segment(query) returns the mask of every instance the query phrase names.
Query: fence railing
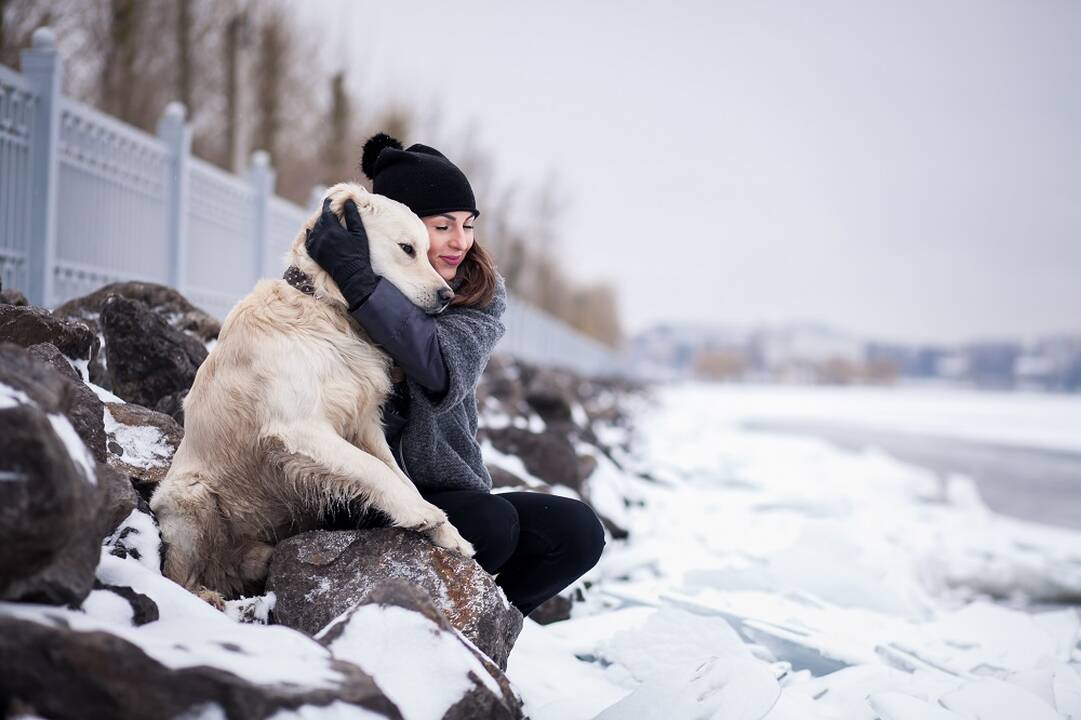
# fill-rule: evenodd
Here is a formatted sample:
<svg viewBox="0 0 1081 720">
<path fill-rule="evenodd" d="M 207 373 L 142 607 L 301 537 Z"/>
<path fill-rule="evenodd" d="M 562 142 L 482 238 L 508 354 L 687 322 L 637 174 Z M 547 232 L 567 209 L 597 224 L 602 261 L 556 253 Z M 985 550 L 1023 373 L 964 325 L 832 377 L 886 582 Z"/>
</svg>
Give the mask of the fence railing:
<svg viewBox="0 0 1081 720">
<path fill-rule="evenodd" d="M 39 28 L 21 58 L 21 73 L 0 65 L 0 285 L 24 290 L 31 303 L 50 308 L 111 282 L 137 280 L 166 284 L 179 290 L 193 303 L 221 319 L 262 277 L 280 277 L 282 257 L 311 211 L 274 195 L 275 173 L 267 152 L 253 152 L 246 177 L 237 177 L 193 156 L 185 106 L 172 102 L 164 111 L 153 136 L 61 94 L 64 69 L 51 29 Z M 631 374 L 630 366 L 619 355 L 518 298 L 510 297 L 504 321 L 508 331 L 497 350 L 535 363 L 562 367 L 590 374 Z"/>
</svg>

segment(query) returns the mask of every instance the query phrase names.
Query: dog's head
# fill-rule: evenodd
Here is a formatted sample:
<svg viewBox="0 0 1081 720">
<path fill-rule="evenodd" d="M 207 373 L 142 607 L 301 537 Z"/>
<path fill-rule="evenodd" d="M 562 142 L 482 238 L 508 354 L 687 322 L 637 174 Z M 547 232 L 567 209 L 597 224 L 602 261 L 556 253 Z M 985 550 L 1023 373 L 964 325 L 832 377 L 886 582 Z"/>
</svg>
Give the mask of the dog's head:
<svg viewBox="0 0 1081 720">
<path fill-rule="evenodd" d="M 425 224 L 406 205 L 384 196 L 371 193 L 356 183 L 339 183 L 328 189 L 323 198 L 331 197 L 331 209 L 342 223 L 344 202 L 351 199 L 356 205 L 368 238 L 372 270 L 392 284 L 416 305 L 432 315 L 446 308 L 454 292 L 428 261 L 429 237 Z M 312 279 L 317 291 L 344 304 L 345 300 L 331 277 L 308 254 L 305 247 L 306 234 L 320 216 L 318 210 L 308 220 L 293 243 L 286 260 L 308 274 Z"/>
</svg>

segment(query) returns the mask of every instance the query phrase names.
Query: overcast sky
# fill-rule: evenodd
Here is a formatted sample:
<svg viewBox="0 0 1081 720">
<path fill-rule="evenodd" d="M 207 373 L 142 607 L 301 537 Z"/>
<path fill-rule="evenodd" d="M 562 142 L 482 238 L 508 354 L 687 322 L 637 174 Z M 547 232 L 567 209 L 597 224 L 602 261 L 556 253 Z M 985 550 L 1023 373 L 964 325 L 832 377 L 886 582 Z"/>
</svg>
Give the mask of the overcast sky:
<svg viewBox="0 0 1081 720">
<path fill-rule="evenodd" d="M 479 123 L 481 144 L 497 158 L 501 182 L 516 177 L 534 185 L 553 175 L 570 201 L 557 247 L 573 275 L 584 280 L 608 278 L 618 286 L 625 328 L 632 332 L 662 321 L 748 324 L 809 319 L 881 339 L 945 341 L 1081 330 L 1081 2 L 1064 0 L 882 2 L 596 2 L 547 0 L 543 3 L 316 0 L 299 6 L 325 31 L 327 63 L 348 63 L 355 92 L 368 103 L 390 96 L 424 108 L 438 103 L 449 131 Z"/>
</svg>

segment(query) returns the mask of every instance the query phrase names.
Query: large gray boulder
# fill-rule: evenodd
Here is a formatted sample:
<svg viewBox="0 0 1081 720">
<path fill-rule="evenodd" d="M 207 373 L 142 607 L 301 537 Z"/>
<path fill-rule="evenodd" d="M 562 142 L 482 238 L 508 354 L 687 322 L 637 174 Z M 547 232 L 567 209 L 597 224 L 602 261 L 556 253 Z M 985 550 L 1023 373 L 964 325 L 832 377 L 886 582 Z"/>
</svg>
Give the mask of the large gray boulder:
<svg viewBox="0 0 1081 720">
<path fill-rule="evenodd" d="M 315 531 L 292 536 L 277 545 L 271 563 L 266 588 L 276 594 L 275 621 L 313 635 L 388 579 L 403 579 L 427 593 L 440 613 L 504 671 L 510 651 L 524 623 L 521 613 L 509 603 L 491 575 L 472 559 L 435 545 L 418 533 L 400 528 L 385 527 L 351 531 Z"/>
<path fill-rule="evenodd" d="M 207 357 L 206 345 L 196 338 L 172 327 L 144 303 L 118 295 L 110 295 L 103 303 L 100 318 L 100 324 L 105 340 L 106 366 L 112 392 L 126 401 L 152 408 L 163 398 L 176 392 L 190 388 L 199 366 Z"/>
<path fill-rule="evenodd" d="M 83 380 L 56 346 L 50 343 L 38 343 L 27 348 L 29 355 L 51 367 L 70 382 L 65 391 L 68 397 L 62 410 L 97 461 L 103 461 L 107 458 L 106 443 L 106 435 L 103 422 L 104 403 Z M 31 390 L 32 396 L 38 396 Z"/>
<path fill-rule="evenodd" d="M 0 599 L 56 604 L 79 603 L 90 592 L 99 555 L 104 526 L 99 514 L 107 481 L 97 476 L 98 464 L 65 415 L 71 396 L 71 381 L 15 344 L 2 344 L 0 352 L 0 494 Z"/>
<path fill-rule="evenodd" d="M 101 403 L 83 382 L 70 377 L 71 369 L 52 344 L 38 344 L 27 350 L 10 343 L 0 344 L 0 483 L 0 589 L 0 598 L 59 604 L 80 602 L 90 590 L 102 542 L 136 507 L 137 495 L 127 475 L 114 470 L 99 458 L 104 454 Z"/>
<path fill-rule="evenodd" d="M 394 703 L 385 696 L 368 674 L 349 662 L 330 660 L 331 666 L 341 677 L 333 687 L 313 688 L 296 685 L 257 684 L 221 668 L 207 666 L 167 667 L 131 642 L 103 631 L 77 631 L 59 621 L 54 625 L 0 613 L 0 696 L 12 710 L 59 720 L 142 720 L 152 718 L 210 717 L 237 720 L 261 720 L 281 711 L 298 711 L 293 717 L 315 716 L 319 709 L 333 704 L 341 717 L 351 705 L 359 716 L 395 719 L 402 717 Z"/>
<path fill-rule="evenodd" d="M 55 316 L 84 322 L 104 343 L 100 318 L 105 303 L 110 296 L 117 295 L 142 303 L 174 329 L 188 334 L 205 344 L 217 338 L 220 331 L 220 322 L 202 310 L 194 306 L 176 290 L 165 285 L 134 281 L 107 284 L 87 295 L 71 299 L 52 310 Z M 106 370 L 104 347 L 89 367 L 90 380 L 101 387 L 112 390 L 111 380 Z M 173 412 L 158 408 L 163 412 L 175 416 Z"/>
<path fill-rule="evenodd" d="M 11 342 L 26 348 L 41 343 L 50 343 L 58 348 L 61 353 L 74 360 L 93 360 L 100 346 L 99 341 L 92 329 L 82 322 L 55 316 L 45 309 L 35 306 L 23 306 L 7 304 L 0 304 L 0 342 Z"/>
<path fill-rule="evenodd" d="M 4 438 L 0 459 L 0 573 L 0 599 L 53 604 L 78 604 L 89 593 L 100 554 L 101 530 L 97 514 L 101 501 L 93 459 L 81 444 L 70 429 L 62 438 L 54 429 L 52 421 L 67 422 L 60 416 L 50 416 L 35 406 L 24 404 L 0 410 L 0 437 Z M 73 457 L 73 450 L 85 454 L 81 462 Z"/>
<path fill-rule="evenodd" d="M 82 320 L 95 332 L 99 332 L 99 320 L 102 309 L 109 296 L 117 295 L 143 303 L 175 329 L 190 333 L 204 342 L 217 338 L 221 327 L 218 320 L 201 309 L 191 304 L 180 292 L 166 285 L 135 281 L 109 283 L 87 295 L 72 299 L 53 309 L 53 315 Z"/>
</svg>

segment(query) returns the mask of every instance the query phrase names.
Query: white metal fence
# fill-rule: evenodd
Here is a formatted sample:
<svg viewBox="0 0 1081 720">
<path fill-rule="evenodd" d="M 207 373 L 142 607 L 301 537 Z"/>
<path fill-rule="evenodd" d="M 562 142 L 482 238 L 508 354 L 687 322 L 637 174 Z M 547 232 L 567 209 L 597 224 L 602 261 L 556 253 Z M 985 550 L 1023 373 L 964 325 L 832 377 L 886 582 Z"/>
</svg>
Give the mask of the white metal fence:
<svg viewBox="0 0 1081 720">
<path fill-rule="evenodd" d="M 60 93 L 64 70 L 51 29 L 39 28 L 21 58 L 21 73 L 0 65 L 0 280 L 3 286 L 24 290 L 32 304 L 51 307 L 115 281 L 138 280 L 170 285 L 208 312 L 220 318 L 262 277 L 281 277 L 281 258 L 310 212 L 273 194 L 275 172 L 265 151 L 253 153 L 246 178 L 229 174 L 191 155 L 191 134 L 182 104 L 170 103 L 158 123 L 156 135 L 150 135 Z M 510 297 L 504 321 L 508 331 L 497 350 L 538 364 L 560 366 L 590 374 L 630 374 L 630 366 L 617 354 L 517 298 Z"/>
</svg>

